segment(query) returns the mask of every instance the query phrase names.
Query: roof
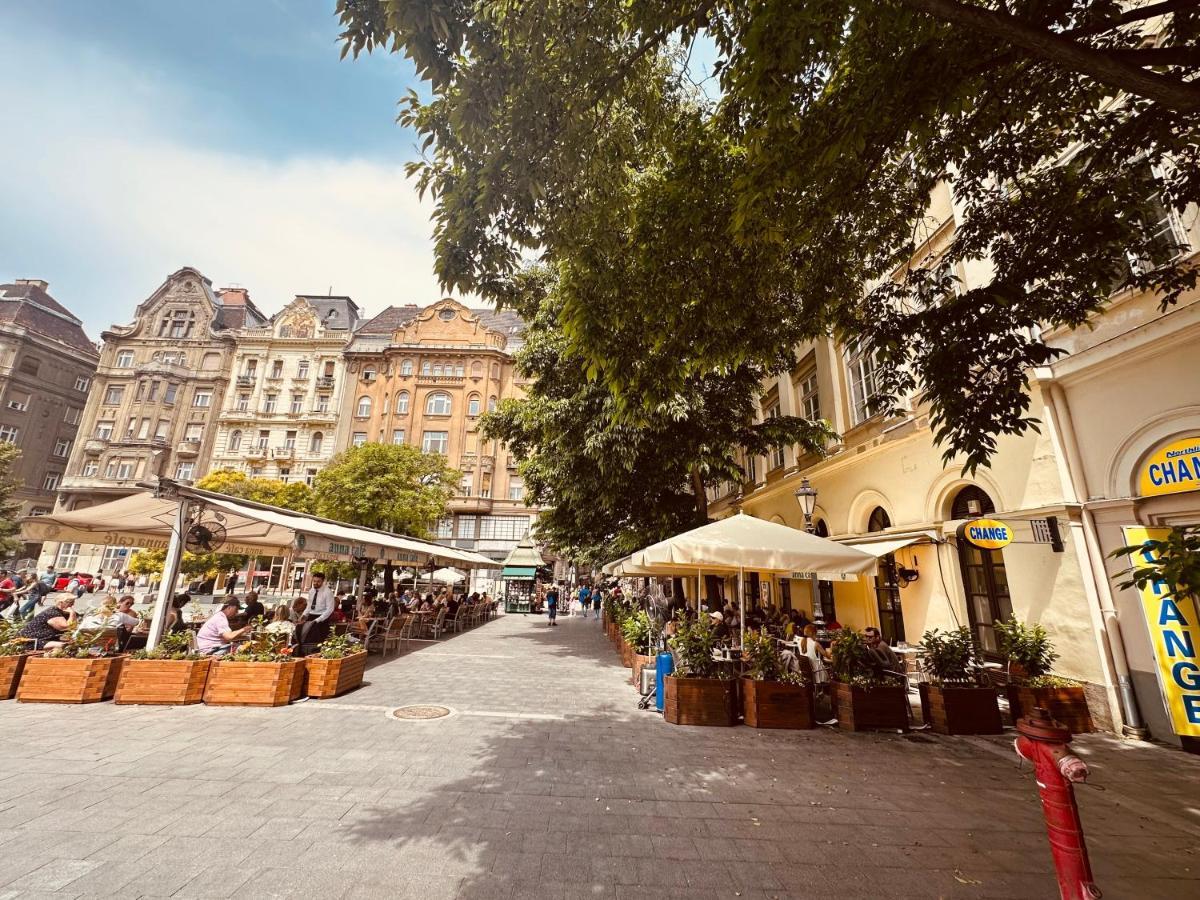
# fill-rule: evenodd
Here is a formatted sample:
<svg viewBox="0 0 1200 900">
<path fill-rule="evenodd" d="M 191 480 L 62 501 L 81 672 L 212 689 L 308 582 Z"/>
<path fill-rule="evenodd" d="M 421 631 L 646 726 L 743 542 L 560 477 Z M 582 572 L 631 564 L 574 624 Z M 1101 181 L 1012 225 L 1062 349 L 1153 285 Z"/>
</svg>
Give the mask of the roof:
<svg viewBox="0 0 1200 900">
<path fill-rule="evenodd" d="M 511 353 L 523 344 L 522 336 L 525 329 L 525 322 L 519 314 L 511 310 L 498 310 L 489 307 L 468 309 L 472 314 L 478 317 L 486 328 L 504 333 L 508 341 L 506 350 Z M 374 317 L 364 323 L 357 331 L 358 336 L 375 334 L 390 335 L 410 322 L 428 307 L 420 307 L 413 303 L 402 306 L 390 306 Z"/>
<path fill-rule="evenodd" d="M 44 282 L 20 281 L 10 284 L 0 284 L 0 322 L 9 323 L 61 344 L 70 349 L 94 357 L 98 357 L 98 351 L 83 329 L 81 321 L 72 314 L 46 291 Z"/>
<path fill-rule="evenodd" d="M 360 309 L 350 297 L 345 295 L 318 295 L 300 294 L 296 296 L 306 301 L 317 313 L 326 330 L 354 330 L 360 321 Z M 331 319 L 330 312 L 337 313 Z"/>
</svg>

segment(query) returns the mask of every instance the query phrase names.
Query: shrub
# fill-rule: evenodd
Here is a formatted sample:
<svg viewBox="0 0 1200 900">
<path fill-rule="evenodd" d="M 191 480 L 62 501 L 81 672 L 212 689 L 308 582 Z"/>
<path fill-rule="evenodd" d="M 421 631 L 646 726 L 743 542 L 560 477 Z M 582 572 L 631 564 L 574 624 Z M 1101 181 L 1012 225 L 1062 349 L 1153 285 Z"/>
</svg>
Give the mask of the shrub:
<svg viewBox="0 0 1200 900">
<path fill-rule="evenodd" d="M 968 626 L 962 626 L 953 630 L 942 632 L 935 628 L 924 634 L 920 646 L 924 653 L 922 664 L 927 672 L 939 683 L 962 683 L 974 681 L 973 660 L 977 655 L 973 632 Z"/>
<path fill-rule="evenodd" d="M 621 625 L 621 633 L 624 638 L 637 652 L 642 653 L 646 651 L 651 640 L 657 638 L 657 629 L 655 623 L 646 611 L 638 610 L 626 617 Z"/>
<path fill-rule="evenodd" d="M 681 613 L 676 620 L 676 631 L 669 641 L 669 645 L 675 655 L 677 664 L 676 675 L 680 677 L 708 678 L 725 677 L 720 663 L 713 659 L 713 651 L 720 643 L 710 617 L 703 615 L 691 622 Z"/>
<path fill-rule="evenodd" d="M 118 654 L 116 638 L 102 630 L 82 630 L 77 628 L 68 634 L 63 633 L 64 646 L 45 652 L 45 656 L 51 658 L 80 658 L 113 656 Z"/>
<path fill-rule="evenodd" d="M 776 640 L 764 629 L 747 631 L 743 643 L 743 659 L 746 664 L 746 675 L 754 681 L 768 681 L 798 684 L 804 682 L 799 673 L 787 669 Z"/>
<path fill-rule="evenodd" d="M 219 661 L 229 661 L 280 662 L 292 659 L 292 648 L 287 645 L 287 637 L 267 632 L 261 632 L 256 634 L 254 638 L 241 645 L 236 652 L 223 657 L 218 657 Z"/>
<path fill-rule="evenodd" d="M 1039 624 L 1027 625 L 1014 617 L 1005 622 L 997 622 L 995 625 L 1000 651 L 1010 662 L 1019 666 L 1021 670 L 1018 677 L 1025 679 L 1033 679 L 1048 675 L 1053 663 L 1058 657 L 1044 628 Z"/>
<path fill-rule="evenodd" d="M 341 659 L 358 652 L 362 649 L 362 645 L 349 634 L 334 634 L 318 645 L 318 656 L 325 659 Z"/>
<path fill-rule="evenodd" d="M 189 634 L 181 632 L 173 632 L 162 636 L 157 646 L 153 650 L 143 649 L 135 651 L 130 655 L 134 659 L 181 660 L 195 660 L 204 659 L 203 655 L 191 650 Z"/>
<path fill-rule="evenodd" d="M 830 649 L 832 659 L 831 666 L 834 679 L 843 683 L 867 688 L 877 686 L 902 683 L 902 679 L 882 674 L 877 665 L 872 662 L 868 647 L 860 633 L 848 628 L 842 628 L 835 633 Z"/>
</svg>

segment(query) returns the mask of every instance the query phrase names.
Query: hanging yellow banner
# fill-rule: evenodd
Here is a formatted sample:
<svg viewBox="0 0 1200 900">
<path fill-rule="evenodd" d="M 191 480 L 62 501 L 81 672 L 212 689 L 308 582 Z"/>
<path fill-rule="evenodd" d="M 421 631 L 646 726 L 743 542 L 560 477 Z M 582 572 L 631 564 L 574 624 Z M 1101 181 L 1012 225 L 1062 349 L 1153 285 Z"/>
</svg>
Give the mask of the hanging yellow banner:
<svg viewBox="0 0 1200 900">
<path fill-rule="evenodd" d="M 1167 586 L 1161 582 L 1148 585 L 1140 591 L 1143 609 L 1158 667 L 1159 680 L 1175 734 L 1200 737 L 1200 610 L 1195 598 L 1168 596 Z M 1163 540 L 1170 529 L 1131 526 L 1122 528 L 1126 546 L 1139 546 L 1150 540 Z M 1145 567 L 1153 563 L 1154 558 L 1148 549 L 1131 554 L 1131 564 L 1136 567 Z"/>
</svg>

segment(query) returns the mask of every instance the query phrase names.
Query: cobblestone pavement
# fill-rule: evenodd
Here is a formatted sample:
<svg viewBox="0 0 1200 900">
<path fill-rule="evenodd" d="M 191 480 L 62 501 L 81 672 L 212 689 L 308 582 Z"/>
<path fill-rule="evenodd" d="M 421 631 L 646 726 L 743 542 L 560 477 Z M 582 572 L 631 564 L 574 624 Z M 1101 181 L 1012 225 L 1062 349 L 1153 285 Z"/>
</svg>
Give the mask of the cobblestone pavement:
<svg viewBox="0 0 1200 900">
<path fill-rule="evenodd" d="M 995 897 L 1057 897 L 1031 772 L 1017 768 L 1010 740 L 913 736 L 679 728 L 635 707 L 636 697 L 595 619 L 564 618 L 551 630 L 542 618 L 513 616 L 371 666 L 365 687 L 342 698 L 272 710 L 48 705 L 0 703 L 0 897 L 381 897 L 422 898 Z M 1077 741 L 1098 785 L 1079 790 L 1097 880 L 1108 898 L 1200 897 L 1200 761 L 1177 752 L 1095 736 Z M 453 715 L 433 721 L 396 721 L 386 710 L 417 702 L 445 705 Z"/>
</svg>

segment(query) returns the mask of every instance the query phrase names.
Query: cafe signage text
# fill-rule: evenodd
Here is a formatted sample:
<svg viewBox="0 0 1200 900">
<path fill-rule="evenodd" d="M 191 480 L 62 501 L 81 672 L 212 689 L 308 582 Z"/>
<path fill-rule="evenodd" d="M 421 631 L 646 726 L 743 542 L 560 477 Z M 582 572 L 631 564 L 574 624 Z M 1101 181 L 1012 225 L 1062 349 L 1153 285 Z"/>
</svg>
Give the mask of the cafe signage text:
<svg viewBox="0 0 1200 900">
<path fill-rule="evenodd" d="M 997 520 L 981 518 L 967 521 L 958 528 L 958 536 L 973 545 L 982 549 L 993 550 L 1003 548 L 1012 542 L 1012 530 L 1008 525 Z"/>
<path fill-rule="evenodd" d="M 1144 496 L 1154 496 L 1200 490 L 1200 436 L 1194 436 L 1172 442 L 1158 449 L 1143 463 L 1139 476 L 1139 495 Z"/>
</svg>

